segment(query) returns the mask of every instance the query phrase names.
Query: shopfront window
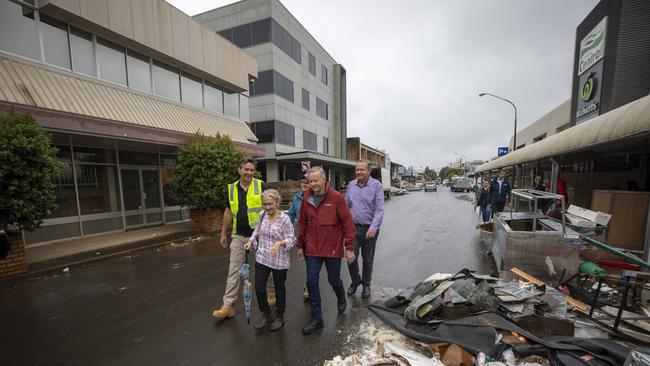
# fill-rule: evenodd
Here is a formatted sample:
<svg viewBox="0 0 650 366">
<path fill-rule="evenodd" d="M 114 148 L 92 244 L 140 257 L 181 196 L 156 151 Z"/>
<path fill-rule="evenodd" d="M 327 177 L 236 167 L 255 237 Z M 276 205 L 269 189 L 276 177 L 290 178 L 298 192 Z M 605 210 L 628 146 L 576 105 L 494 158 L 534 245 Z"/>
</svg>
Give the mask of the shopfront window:
<svg viewBox="0 0 650 366">
<path fill-rule="evenodd" d="M 78 216 L 78 212 L 76 202 L 76 196 L 74 182 L 74 175 L 71 162 L 71 152 L 69 146 L 54 146 L 58 149 L 57 160 L 65 164 L 63 171 L 54 179 L 55 193 L 55 198 L 56 208 L 48 218 L 58 218 L 72 216 Z"/>
<path fill-rule="evenodd" d="M 80 147 L 75 146 L 74 151 L 75 163 L 93 163 L 114 164 L 116 163 L 115 152 L 114 150 L 94 148 Z"/>
<path fill-rule="evenodd" d="M 12 53 L 34 59 L 38 59 L 38 44 L 33 10 L 10 1 L 0 1 L 0 49 Z"/>
<path fill-rule="evenodd" d="M 102 213 L 117 212 L 121 211 L 121 202 L 119 194 L 119 183 L 116 166 L 106 165 L 82 164 L 76 164 L 75 169 L 79 194 L 79 203 L 82 215 L 98 214 Z"/>
</svg>

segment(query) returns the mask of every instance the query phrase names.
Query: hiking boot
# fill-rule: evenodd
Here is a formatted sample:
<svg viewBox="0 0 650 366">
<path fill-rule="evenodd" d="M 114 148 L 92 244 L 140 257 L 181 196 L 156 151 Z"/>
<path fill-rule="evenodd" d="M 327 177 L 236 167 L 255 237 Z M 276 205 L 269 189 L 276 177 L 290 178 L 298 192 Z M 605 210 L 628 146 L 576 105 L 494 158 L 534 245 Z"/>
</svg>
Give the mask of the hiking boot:
<svg viewBox="0 0 650 366">
<path fill-rule="evenodd" d="M 323 328 L 323 322 L 321 321 L 315 320 L 311 320 L 310 322 L 303 327 L 303 331 L 302 331 L 304 335 L 308 335 L 313 333 Z"/>
<path fill-rule="evenodd" d="M 224 319 L 234 317 L 235 313 L 235 310 L 233 306 L 223 305 L 222 307 L 214 311 L 213 310 L 212 316 L 215 318 L 220 319 Z"/>
<path fill-rule="evenodd" d="M 368 285 L 363 285 L 361 298 L 366 298 L 370 297 L 371 293 L 370 290 L 370 286 Z"/>
<path fill-rule="evenodd" d="M 276 296 L 274 295 L 268 295 L 267 298 L 267 302 L 269 306 L 275 306 L 276 304 Z"/>
<path fill-rule="evenodd" d="M 270 313 L 264 313 L 261 320 L 256 324 L 254 326 L 255 329 L 263 329 L 268 325 L 272 324 L 273 323 L 273 319 Z"/>
<path fill-rule="evenodd" d="M 303 297 L 304 301 L 308 301 L 309 299 L 309 294 L 307 286 L 305 284 L 304 288 Z"/>
<path fill-rule="evenodd" d="M 283 314 L 276 314 L 276 316 L 274 320 L 272 322 L 269 329 L 271 330 L 269 331 L 276 331 L 282 328 L 284 324 L 284 321 Z"/>
</svg>

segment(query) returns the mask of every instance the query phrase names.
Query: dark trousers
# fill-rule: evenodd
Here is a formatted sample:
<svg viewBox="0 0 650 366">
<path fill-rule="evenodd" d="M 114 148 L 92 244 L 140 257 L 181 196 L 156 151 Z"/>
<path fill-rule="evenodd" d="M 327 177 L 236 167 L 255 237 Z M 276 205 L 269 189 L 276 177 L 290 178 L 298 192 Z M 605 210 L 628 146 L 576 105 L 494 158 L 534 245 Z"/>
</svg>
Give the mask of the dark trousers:
<svg viewBox="0 0 650 366">
<path fill-rule="evenodd" d="M 341 262 L 341 258 L 333 258 L 306 256 L 305 259 L 306 263 L 307 281 L 307 286 L 309 294 L 309 301 L 311 308 L 311 315 L 313 320 L 322 321 L 321 301 L 319 289 L 319 283 L 320 273 L 323 263 L 325 264 L 329 283 L 332 287 L 336 295 L 337 299 L 344 297 L 345 293 L 342 281 L 340 277 Z"/>
<path fill-rule="evenodd" d="M 492 205 L 492 215 L 495 213 L 499 212 L 503 212 L 505 207 L 505 202 L 494 202 Z"/>
<path fill-rule="evenodd" d="M 259 308 L 262 313 L 269 313 L 271 309 L 268 303 L 267 298 L 266 286 L 270 272 L 272 275 L 276 296 L 276 312 L 279 314 L 284 314 L 286 306 L 286 293 L 285 284 L 287 273 L 287 269 L 273 269 L 257 262 L 255 264 L 255 289 Z"/>
<path fill-rule="evenodd" d="M 353 284 L 357 285 L 362 284 L 366 286 L 370 286 L 371 282 L 372 273 L 374 258 L 376 243 L 378 237 L 379 231 L 377 231 L 374 238 L 366 239 L 366 234 L 370 226 L 362 225 L 355 225 L 356 229 L 355 245 L 354 248 L 355 258 L 354 262 L 348 264 L 349 273 Z M 362 262 L 363 260 L 362 277 L 359 273 L 359 255 L 361 251 Z"/>
</svg>

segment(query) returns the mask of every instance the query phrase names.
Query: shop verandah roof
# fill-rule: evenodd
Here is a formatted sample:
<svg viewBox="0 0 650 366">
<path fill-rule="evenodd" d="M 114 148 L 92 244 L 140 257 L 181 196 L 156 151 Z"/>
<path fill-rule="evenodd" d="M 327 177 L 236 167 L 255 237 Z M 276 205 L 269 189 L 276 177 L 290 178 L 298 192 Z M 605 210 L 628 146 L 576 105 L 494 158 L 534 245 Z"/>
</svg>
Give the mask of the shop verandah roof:
<svg viewBox="0 0 650 366">
<path fill-rule="evenodd" d="M 650 95 L 632 102 L 566 130 L 482 165 L 477 168 L 477 173 L 485 172 L 551 157 L 588 150 L 600 146 L 620 142 L 626 140 L 650 135 Z"/>
<path fill-rule="evenodd" d="M 228 135 L 236 143 L 253 145 L 258 140 L 244 121 L 190 106 L 95 79 L 0 53 L 0 101 L 20 105 L 120 122 L 145 127 L 191 135 L 198 131 L 208 135 Z"/>
</svg>

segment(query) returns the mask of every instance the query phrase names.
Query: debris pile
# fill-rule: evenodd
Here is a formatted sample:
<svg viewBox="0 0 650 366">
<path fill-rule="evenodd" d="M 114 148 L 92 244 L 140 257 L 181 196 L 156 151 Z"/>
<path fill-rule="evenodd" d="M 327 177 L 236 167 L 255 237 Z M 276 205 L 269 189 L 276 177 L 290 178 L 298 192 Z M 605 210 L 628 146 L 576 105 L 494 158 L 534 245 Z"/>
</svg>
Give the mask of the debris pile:
<svg viewBox="0 0 650 366">
<path fill-rule="evenodd" d="M 412 288 L 399 290 L 397 294 L 385 300 L 378 300 L 369 305 L 370 309 L 383 320 L 411 339 L 429 345 L 432 357 L 416 351 L 411 351 L 424 358 L 418 362 L 403 357 L 407 365 L 490 365 L 494 366 L 545 365 L 623 365 L 631 350 L 608 339 L 574 337 L 579 333 L 589 336 L 588 321 L 577 324 L 571 310 L 587 311 L 590 307 L 551 287 L 521 271 L 512 269 L 519 277 L 508 280 L 480 274 L 465 269 L 455 274 L 434 274 Z M 334 359 L 329 365 L 375 365 L 392 363 L 376 363 L 387 353 L 376 351 L 391 348 L 385 345 L 363 355 Z M 623 316 L 633 322 L 642 321 L 628 314 Z"/>
</svg>

